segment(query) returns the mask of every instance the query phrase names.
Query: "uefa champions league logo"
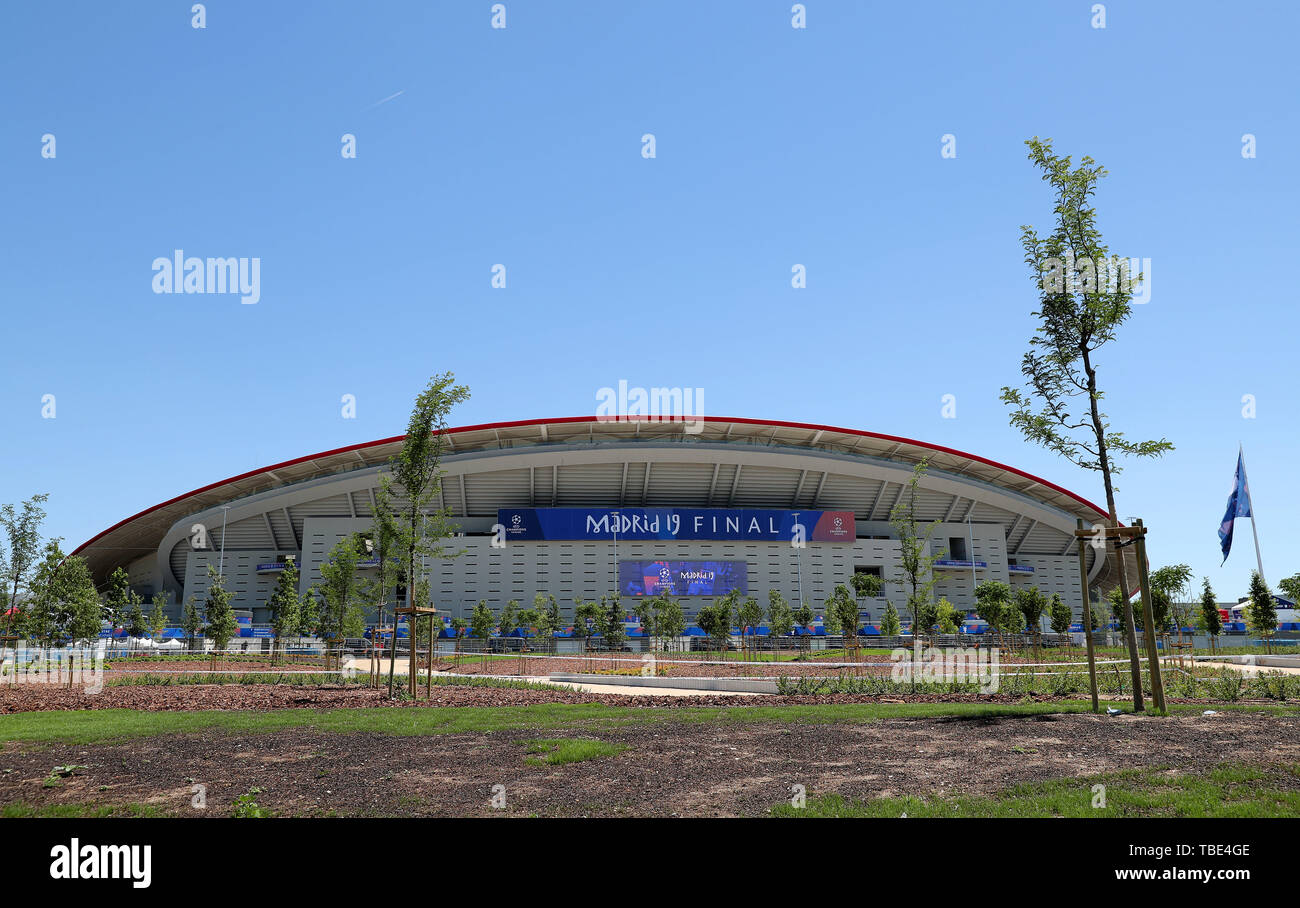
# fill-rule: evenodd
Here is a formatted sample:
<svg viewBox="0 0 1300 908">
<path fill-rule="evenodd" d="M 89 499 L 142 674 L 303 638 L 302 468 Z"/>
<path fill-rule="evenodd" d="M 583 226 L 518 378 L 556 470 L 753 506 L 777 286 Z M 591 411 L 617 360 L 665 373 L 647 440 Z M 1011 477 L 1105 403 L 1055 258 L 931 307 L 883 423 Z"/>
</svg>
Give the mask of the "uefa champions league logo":
<svg viewBox="0 0 1300 908">
<path fill-rule="evenodd" d="M 659 576 L 661 584 L 666 585 L 671 585 L 672 579 L 671 569 L 665 565 L 660 571 Z"/>
<path fill-rule="evenodd" d="M 837 516 L 833 520 L 836 529 L 841 529 L 843 524 L 843 519 Z"/>
<path fill-rule="evenodd" d="M 512 527 L 518 527 L 521 523 L 521 515 L 515 514 L 512 518 Z"/>
</svg>

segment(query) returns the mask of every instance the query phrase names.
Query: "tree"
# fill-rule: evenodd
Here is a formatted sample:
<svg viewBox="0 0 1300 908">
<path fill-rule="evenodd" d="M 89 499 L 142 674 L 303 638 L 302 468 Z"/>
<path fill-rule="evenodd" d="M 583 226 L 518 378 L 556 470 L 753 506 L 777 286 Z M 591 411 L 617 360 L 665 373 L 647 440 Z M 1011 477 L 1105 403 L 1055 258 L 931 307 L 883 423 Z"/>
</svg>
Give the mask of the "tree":
<svg viewBox="0 0 1300 908">
<path fill-rule="evenodd" d="M 560 629 L 560 617 L 558 607 L 552 608 L 555 603 L 554 599 L 538 592 L 534 599 L 534 605 L 532 610 L 536 616 L 535 623 L 540 640 L 545 642 L 548 648 L 551 644 L 553 632 Z"/>
<path fill-rule="evenodd" d="M 1248 626 L 1252 633 L 1259 634 L 1264 640 L 1266 652 L 1271 652 L 1271 640 L 1278 627 L 1278 618 L 1276 604 L 1270 589 L 1257 571 L 1252 571 L 1249 589 L 1249 603 L 1246 609 L 1246 614 Z"/>
<path fill-rule="evenodd" d="M 725 623 L 729 632 L 723 642 L 729 644 L 730 630 L 736 623 L 742 595 L 738 589 L 732 589 L 717 600 L 716 604 L 725 614 Z M 727 645 L 721 648 L 721 658 L 725 661 L 726 657 Z"/>
<path fill-rule="evenodd" d="M 433 506 L 441 494 L 441 459 L 446 441 L 447 419 L 453 407 L 469 398 L 469 389 L 456 383 L 452 372 L 432 376 L 426 388 L 416 399 L 401 448 L 391 461 L 391 477 L 380 477 L 380 487 L 390 509 L 385 519 L 390 525 L 400 562 L 399 567 L 406 580 L 408 608 L 415 605 L 418 567 L 425 559 L 436 560 L 458 556 L 464 550 L 452 550 L 442 544 L 442 540 L 454 534 L 450 508 Z M 393 695 L 394 648 L 390 661 L 389 694 Z"/>
<path fill-rule="evenodd" d="M 472 610 L 469 625 L 471 635 L 485 641 L 489 640 L 496 626 L 495 616 L 484 600 L 480 600 Z M 486 642 L 483 647 L 486 649 Z"/>
<path fill-rule="evenodd" d="M 841 584 L 836 586 L 825 604 L 827 624 L 831 633 L 845 637 L 845 647 L 856 650 L 856 643 L 858 619 L 858 604 L 848 586 Z"/>
<path fill-rule="evenodd" d="M 342 537 L 319 567 L 321 581 L 312 588 L 321 603 L 317 624 L 317 632 L 327 645 L 327 671 L 331 662 L 341 663 L 343 641 L 349 637 L 360 637 L 364 630 L 364 620 L 359 593 L 360 582 L 357 571 L 364 541 L 358 533 Z M 416 622 L 409 622 L 408 626 L 414 627 Z M 411 639 L 413 655 L 415 641 Z"/>
<path fill-rule="evenodd" d="M 186 638 L 188 650 L 192 652 L 195 646 L 196 640 L 203 627 L 203 623 L 197 605 L 197 600 L 196 596 L 191 596 L 183 608 L 181 626 Z"/>
<path fill-rule="evenodd" d="M 1000 636 L 1010 623 L 1010 613 L 1013 609 L 1011 589 L 1008 585 L 1000 581 L 983 581 L 975 588 L 976 610 L 979 617 L 990 625 Z"/>
<path fill-rule="evenodd" d="M 12 504 L 6 504 L 0 507 L 0 525 L 4 528 L 8 553 L 0 549 L 0 567 L 3 571 L 4 584 L 7 589 L 6 602 L 6 613 L 10 607 L 18 608 L 23 601 L 20 594 L 27 592 L 40 551 L 40 526 L 47 514 L 40 506 L 48 500 L 48 494 L 41 493 L 34 495 L 20 506 L 17 512 Z M 14 626 L 14 615 L 7 613 L 5 635 L 12 635 Z M 0 659 L 4 658 L 4 644 L 0 644 Z"/>
<path fill-rule="evenodd" d="M 114 628 L 126 626 L 130 616 L 132 605 L 138 605 L 141 601 L 131 589 L 128 572 L 120 566 L 115 568 L 108 578 L 104 594 L 102 610 L 102 618 Z"/>
<path fill-rule="evenodd" d="M 654 623 L 657 631 L 666 639 L 675 640 L 682 635 L 686 627 L 686 622 L 684 613 L 680 603 L 669 594 L 665 592 L 655 598 L 653 608 Z"/>
<path fill-rule="evenodd" d="M 764 611 L 755 597 L 747 596 L 737 609 L 738 624 L 742 632 L 742 642 L 747 643 L 752 657 L 758 641 L 758 629 L 763 624 Z M 747 628 L 749 634 L 745 633 Z"/>
<path fill-rule="evenodd" d="M 778 590 L 772 588 L 769 592 L 769 603 L 767 611 L 767 618 L 770 635 L 777 640 L 788 635 L 792 632 L 795 623 L 792 610 L 788 602 Z"/>
<path fill-rule="evenodd" d="M 141 608 L 142 599 L 133 593 L 132 600 L 126 615 L 126 628 L 129 636 L 132 640 L 144 637 L 148 631 L 148 622 Z"/>
<path fill-rule="evenodd" d="M 574 601 L 575 607 L 574 613 L 575 617 L 574 633 L 581 636 L 584 641 L 584 653 L 590 646 L 591 637 L 598 632 L 602 618 L 602 611 L 600 603 L 593 601 L 585 601 L 580 597 L 576 597 Z"/>
<path fill-rule="evenodd" d="M 166 608 L 168 601 L 168 593 L 160 592 L 153 595 L 151 601 L 153 607 L 148 619 L 148 632 L 155 643 L 160 642 L 167 625 Z"/>
<path fill-rule="evenodd" d="M 880 624 L 881 635 L 885 637 L 898 637 L 901 633 L 901 624 L 897 610 L 892 602 L 887 602 Z"/>
<path fill-rule="evenodd" d="M 936 581 L 932 566 L 942 555 L 931 554 L 931 538 L 939 524 L 935 520 L 923 534 L 916 516 L 916 500 L 920 482 L 929 467 L 923 458 L 913 469 L 904 497 L 890 511 L 890 522 L 898 538 L 900 546 L 899 561 L 900 573 L 892 580 L 907 593 L 907 604 L 913 620 L 913 635 L 922 636 L 928 627 L 924 619 L 931 616 L 932 590 Z"/>
<path fill-rule="evenodd" d="M 502 638 L 508 637 L 520 626 L 519 607 L 518 601 L 512 599 L 508 601 L 498 617 L 498 629 Z"/>
<path fill-rule="evenodd" d="M 620 596 L 614 595 L 607 598 L 602 595 L 600 609 L 600 630 L 607 650 L 622 650 L 626 637 L 626 632 Z"/>
<path fill-rule="evenodd" d="M 850 584 L 857 599 L 871 599 L 881 596 L 883 581 L 880 576 L 856 570 L 850 578 Z M 853 626 L 853 645 L 856 652 L 857 640 L 857 616 L 855 615 Z"/>
<path fill-rule="evenodd" d="M 275 586 L 267 602 L 273 636 L 272 664 L 274 664 L 283 644 L 283 637 L 294 635 L 299 630 L 302 606 L 302 597 L 299 592 L 299 575 L 294 558 L 289 557 L 279 575 Z"/>
<path fill-rule="evenodd" d="M 936 621 L 941 634 L 955 634 L 959 632 L 962 615 L 946 598 L 941 598 L 936 605 Z"/>
<path fill-rule="evenodd" d="M 731 608 L 729 604 L 721 600 L 714 604 L 700 607 L 697 613 L 696 620 L 697 625 L 706 633 L 720 651 L 724 651 L 730 637 L 731 625 Z"/>
<path fill-rule="evenodd" d="M 360 596 L 364 609 L 375 614 L 375 624 L 371 639 L 372 667 L 371 685 L 378 688 L 382 671 L 382 628 L 386 626 L 386 616 L 392 593 L 396 588 L 401 574 L 401 565 L 395 556 L 400 546 L 400 538 L 394 519 L 394 507 L 388 485 L 381 480 L 379 488 L 375 490 L 374 510 L 371 527 L 365 536 L 365 549 L 374 563 L 374 572 L 360 590 Z M 394 614 L 394 629 L 397 622 Z"/>
<path fill-rule="evenodd" d="M 1278 582 L 1278 586 L 1285 597 L 1296 603 L 1300 603 L 1300 573 L 1289 577 L 1285 578 Z"/>
<path fill-rule="evenodd" d="M 1203 577 L 1203 582 L 1198 623 L 1201 628 L 1210 637 L 1211 652 L 1214 651 L 1217 636 L 1222 632 L 1222 616 L 1218 608 L 1217 599 L 1212 588 L 1208 577 Z"/>
<path fill-rule="evenodd" d="M 1104 394 L 1097 379 L 1099 350 L 1117 338 L 1118 330 L 1132 314 L 1133 283 L 1121 271 L 1128 259 L 1112 259 L 1097 226 L 1092 200 L 1105 169 L 1086 156 L 1075 169 L 1069 157 L 1056 156 L 1050 140 L 1027 140 L 1030 160 L 1054 190 L 1057 224 L 1049 236 L 1041 238 L 1032 226 L 1022 226 L 1022 247 L 1039 295 L 1039 308 L 1033 313 L 1040 323 L 1022 360 L 1025 391 L 1003 386 L 1001 400 L 1011 408 L 1010 421 L 1028 440 L 1055 453 L 1079 467 L 1102 473 L 1110 527 L 1118 527 L 1114 480 L 1122 470 L 1115 456 L 1158 458 L 1174 448 L 1166 439 L 1131 441 L 1111 426 L 1100 407 Z M 1141 670 L 1131 607 L 1127 597 L 1123 600 L 1135 709 L 1142 710 Z M 1116 551 L 1118 584 L 1127 594 L 1130 588 L 1122 555 Z"/>
<path fill-rule="evenodd" d="M 89 569 L 83 559 L 77 556 L 68 556 L 61 550 L 61 540 L 56 538 L 46 542 L 43 557 L 30 576 L 30 585 L 27 589 L 31 600 L 25 622 L 28 633 L 46 647 L 60 647 L 97 636 L 101 626 L 101 606 Z"/>
<path fill-rule="evenodd" d="M 1061 635 L 1067 634 L 1073 621 L 1072 611 L 1068 605 L 1064 603 L 1059 594 L 1054 594 L 1048 607 L 1050 625 L 1054 633 Z"/>
<path fill-rule="evenodd" d="M 1025 627 L 1034 632 L 1036 652 L 1041 643 L 1041 620 L 1048 605 L 1048 601 L 1043 593 L 1036 587 L 1021 588 L 1015 592 L 1015 605 L 1023 619 Z"/>
<path fill-rule="evenodd" d="M 204 631 L 205 637 L 213 642 L 213 661 L 214 667 L 219 653 L 225 650 L 230 641 L 238 632 L 238 625 L 231 603 L 234 593 L 224 588 L 224 577 L 209 565 L 209 585 L 204 608 L 205 626 Z"/>
</svg>

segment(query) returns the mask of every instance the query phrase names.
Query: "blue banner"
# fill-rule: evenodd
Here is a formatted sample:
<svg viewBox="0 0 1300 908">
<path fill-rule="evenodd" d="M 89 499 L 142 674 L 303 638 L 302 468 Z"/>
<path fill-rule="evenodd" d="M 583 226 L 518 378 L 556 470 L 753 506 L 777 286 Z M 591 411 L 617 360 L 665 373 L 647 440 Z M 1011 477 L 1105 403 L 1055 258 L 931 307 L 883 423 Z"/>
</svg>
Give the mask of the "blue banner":
<svg viewBox="0 0 1300 908">
<path fill-rule="evenodd" d="M 728 540 L 792 542 L 798 529 L 805 541 L 852 543 L 857 538 L 853 511 L 683 508 L 634 508 L 503 508 L 498 510 L 498 521 L 504 528 L 506 542 L 548 540 Z"/>
<path fill-rule="evenodd" d="M 1252 517 L 1250 496 L 1244 464 L 1244 456 L 1240 451 L 1234 484 L 1218 534 L 1220 538 L 1224 564 L 1232 547 L 1235 519 L 1239 517 Z"/>
</svg>

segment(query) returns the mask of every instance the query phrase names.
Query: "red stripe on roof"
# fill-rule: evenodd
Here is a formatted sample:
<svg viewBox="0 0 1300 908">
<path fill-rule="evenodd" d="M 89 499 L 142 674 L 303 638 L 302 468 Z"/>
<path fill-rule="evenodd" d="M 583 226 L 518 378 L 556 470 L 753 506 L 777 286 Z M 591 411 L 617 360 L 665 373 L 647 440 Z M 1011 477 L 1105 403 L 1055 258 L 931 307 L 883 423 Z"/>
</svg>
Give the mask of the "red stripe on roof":
<svg viewBox="0 0 1300 908">
<path fill-rule="evenodd" d="M 790 428 L 839 433 L 909 445 L 968 459 L 988 465 L 1042 485 L 1084 505 L 1103 517 L 1108 517 L 1108 512 L 1086 499 L 1056 484 L 1011 466 L 949 447 L 900 436 L 812 423 L 738 417 L 734 418 L 702 417 L 701 421 L 708 423 L 730 423 Z M 112 532 L 144 516 L 193 496 L 239 481 L 321 458 L 352 452 L 401 441 L 406 436 L 398 435 L 307 455 L 239 474 L 230 478 L 209 484 L 164 501 L 116 523 L 79 546 L 72 554 L 77 554 Z M 610 420 L 589 415 L 548 419 L 529 419 L 479 424 L 450 428 L 445 431 L 451 435 L 468 432 L 522 427 L 607 421 L 618 422 L 637 421 L 625 418 Z"/>
</svg>

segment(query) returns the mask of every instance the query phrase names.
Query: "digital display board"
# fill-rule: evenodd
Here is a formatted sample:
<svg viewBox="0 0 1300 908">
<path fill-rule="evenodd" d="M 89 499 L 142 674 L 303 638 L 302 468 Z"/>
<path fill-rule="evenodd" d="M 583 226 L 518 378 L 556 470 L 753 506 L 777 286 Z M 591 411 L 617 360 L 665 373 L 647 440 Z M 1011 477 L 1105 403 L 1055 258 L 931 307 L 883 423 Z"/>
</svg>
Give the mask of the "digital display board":
<svg viewBox="0 0 1300 908">
<path fill-rule="evenodd" d="M 747 595 L 747 564 L 743 561 L 624 560 L 619 562 L 619 582 L 620 594 L 628 596 L 653 596 L 665 593 L 676 596 L 720 596 L 734 590 Z"/>
</svg>

